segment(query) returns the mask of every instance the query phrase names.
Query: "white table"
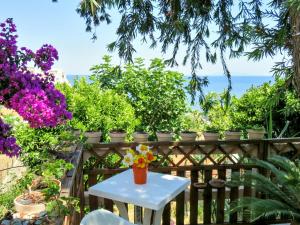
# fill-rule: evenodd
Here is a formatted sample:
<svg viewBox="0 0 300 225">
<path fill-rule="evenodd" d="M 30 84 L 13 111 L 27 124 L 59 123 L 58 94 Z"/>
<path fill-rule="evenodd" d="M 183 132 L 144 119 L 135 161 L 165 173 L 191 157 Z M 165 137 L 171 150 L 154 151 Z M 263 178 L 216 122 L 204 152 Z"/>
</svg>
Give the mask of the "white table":
<svg viewBox="0 0 300 225">
<path fill-rule="evenodd" d="M 189 179 L 181 177 L 151 172 L 148 172 L 147 184 L 143 185 L 135 185 L 133 179 L 133 173 L 131 169 L 129 169 L 89 188 L 89 194 L 100 197 L 113 200 L 119 210 L 121 216 L 128 221 L 128 212 L 125 203 L 133 204 L 137 206 L 145 208 L 144 213 L 143 225 L 150 225 L 151 221 L 152 213 L 154 213 L 153 225 L 160 225 L 162 217 L 162 215 L 165 205 L 186 189 L 190 183 Z"/>
</svg>

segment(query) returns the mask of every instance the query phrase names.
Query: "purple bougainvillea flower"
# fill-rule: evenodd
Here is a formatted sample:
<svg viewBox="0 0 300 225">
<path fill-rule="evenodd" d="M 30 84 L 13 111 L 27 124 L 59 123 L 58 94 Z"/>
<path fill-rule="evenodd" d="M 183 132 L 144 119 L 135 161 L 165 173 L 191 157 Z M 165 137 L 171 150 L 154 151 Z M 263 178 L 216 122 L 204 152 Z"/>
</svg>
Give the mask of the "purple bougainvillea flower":
<svg viewBox="0 0 300 225">
<path fill-rule="evenodd" d="M 19 155 L 21 149 L 20 148 L 16 143 L 16 139 L 14 137 L 10 136 L 10 132 L 11 130 L 10 126 L 6 124 L 0 119 L 0 153 L 4 154 L 10 157 L 17 156 Z"/>
<path fill-rule="evenodd" d="M 55 61 L 58 60 L 58 52 L 53 46 L 46 44 L 35 52 L 25 47 L 18 48 L 17 43 L 16 27 L 12 19 L 7 19 L 4 23 L 0 23 L 0 103 L 8 108 L 14 109 L 22 117 L 29 122 L 30 126 L 34 128 L 49 127 L 53 127 L 63 123 L 72 117 L 71 113 L 67 111 L 66 101 L 64 95 L 56 89 L 53 83 L 54 77 L 49 72 Z M 10 128 L 0 119 L 0 152 L 11 157 L 19 155 L 20 149 L 17 145 L 15 138 L 10 136 Z M 32 62 L 43 71 L 43 75 L 32 73 L 27 67 L 28 62 Z"/>
</svg>

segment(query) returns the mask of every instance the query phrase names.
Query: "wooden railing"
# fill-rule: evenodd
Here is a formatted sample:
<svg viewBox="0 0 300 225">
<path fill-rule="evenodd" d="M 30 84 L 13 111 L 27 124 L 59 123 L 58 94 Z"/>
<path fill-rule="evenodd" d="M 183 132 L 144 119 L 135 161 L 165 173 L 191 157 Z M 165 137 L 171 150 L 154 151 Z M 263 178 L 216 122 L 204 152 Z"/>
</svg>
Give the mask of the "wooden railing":
<svg viewBox="0 0 300 225">
<path fill-rule="evenodd" d="M 238 187 L 230 188 L 223 186 L 218 187 L 210 184 L 210 181 L 216 178 L 226 181 L 230 180 L 231 174 L 234 172 L 244 173 L 245 171 L 260 172 L 265 172 L 246 162 L 250 158 L 266 159 L 271 154 L 285 154 L 292 158 L 298 157 L 300 150 L 300 138 L 294 138 L 292 139 L 252 140 L 228 141 L 207 141 L 185 142 L 147 142 L 146 144 L 153 147 L 153 151 L 159 156 L 157 162 L 153 163 L 150 170 L 187 177 L 191 179 L 191 185 L 188 190 L 176 197 L 176 199 L 166 206 L 163 215 L 163 225 L 170 225 L 172 220 L 176 220 L 176 225 L 188 224 L 192 225 L 201 224 L 249 224 L 249 212 L 245 211 L 241 213 L 228 214 L 229 203 L 236 200 L 242 196 L 251 196 L 255 194 L 255 190 L 245 187 Z M 84 150 L 81 162 L 85 164 L 84 174 L 87 178 L 84 184 L 82 184 L 82 172 L 76 172 L 74 180 L 78 181 L 73 183 L 73 189 L 78 192 L 73 196 L 81 196 L 81 206 L 83 212 L 84 200 L 81 187 L 84 185 L 85 192 L 91 186 L 98 182 L 126 169 L 121 167 L 121 162 L 128 148 L 135 148 L 139 143 L 102 143 L 96 144 Z M 113 202 L 107 199 L 101 199 L 94 196 L 88 196 L 86 193 L 85 203 L 93 210 L 99 207 L 104 207 L 109 210 L 114 211 Z M 134 212 L 142 213 L 139 208 L 134 208 Z M 81 177 L 81 181 L 77 177 Z"/>
<path fill-rule="evenodd" d="M 74 155 L 71 162 L 74 166 L 74 168 L 67 173 L 65 177 L 62 181 L 61 197 L 74 197 L 78 199 L 79 201 L 80 207 L 80 211 L 76 211 L 76 209 L 63 219 L 63 225 L 79 225 L 81 220 L 83 216 L 84 204 L 84 190 L 83 179 L 84 181 L 83 174 L 83 147 L 82 145 L 78 145 L 75 150 Z"/>
</svg>

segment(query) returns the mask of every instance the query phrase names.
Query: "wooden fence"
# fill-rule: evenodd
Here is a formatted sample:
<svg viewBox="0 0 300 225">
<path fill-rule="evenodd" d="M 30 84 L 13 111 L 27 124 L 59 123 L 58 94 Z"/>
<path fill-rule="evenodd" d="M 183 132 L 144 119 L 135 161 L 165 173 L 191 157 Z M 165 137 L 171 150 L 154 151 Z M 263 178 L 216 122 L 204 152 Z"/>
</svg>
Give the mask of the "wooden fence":
<svg viewBox="0 0 300 225">
<path fill-rule="evenodd" d="M 74 166 L 74 168 L 68 172 L 62 181 L 61 197 L 74 197 L 78 198 L 80 207 L 80 211 L 78 211 L 74 210 L 70 215 L 66 216 L 63 220 L 63 225 L 79 225 L 81 220 L 83 216 L 84 202 L 84 189 L 83 180 L 84 182 L 83 173 L 83 146 L 79 144 L 76 148 L 74 156 L 71 162 Z"/>
<path fill-rule="evenodd" d="M 210 181 L 217 178 L 226 181 L 230 180 L 232 172 L 243 173 L 246 171 L 259 172 L 264 172 L 246 162 L 250 158 L 266 159 L 271 154 L 285 154 L 292 158 L 298 157 L 300 152 L 300 138 L 294 138 L 292 139 L 254 140 L 224 141 L 207 141 L 185 142 L 149 142 L 145 143 L 153 148 L 154 153 L 159 156 L 157 162 L 153 163 L 150 170 L 187 177 L 191 179 L 191 185 L 189 189 L 179 195 L 169 204 L 165 207 L 163 215 L 163 225 L 170 225 L 171 221 L 171 217 L 175 219 L 176 225 L 191 224 L 189 225 L 204 224 L 249 224 L 249 212 L 245 211 L 241 213 L 228 214 L 229 203 L 237 199 L 242 196 L 250 196 L 255 194 L 255 190 L 245 187 L 238 187 L 230 188 L 223 186 L 218 187 L 210 184 Z M 83 158 L 80 162 L 85 164 L 83 173 L 87 178 L 84 184 L 82 184 L 82 172 L 77 172 L 74 178 L 77 182 L 73 183 L 74 189 L 79 192 L 83 190 L 83 185 L 85 191 L 91 186 L 98 182 L 124 170 L 120 168 L 122 159 L 128 148 L 135 148 L 139 143 L 101 143 L 84 150 Z M 101 207 L 113 211 L 113 201 L 106 199 L 103 200 L 95 196 L 87 196 L 86 200 L 91 210 Z M 84 207 L 84 202 L 83 194 L 80 193 L 76 195 L 81 197 L 81 206 Z M 135 213 L 140 209 L 135 208 Z M 81 180 L 75 177 L 81 177 Z"/>
</svg>

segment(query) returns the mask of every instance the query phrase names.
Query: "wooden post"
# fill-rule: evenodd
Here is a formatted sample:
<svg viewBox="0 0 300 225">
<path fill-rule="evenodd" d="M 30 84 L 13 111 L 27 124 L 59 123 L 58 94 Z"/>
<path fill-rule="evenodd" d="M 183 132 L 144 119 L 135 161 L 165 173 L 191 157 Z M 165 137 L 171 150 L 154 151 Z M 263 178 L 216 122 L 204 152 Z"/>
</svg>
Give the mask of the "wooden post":
<svg viewBox="0 0 300 225">
<path fill-rule="evenodd" d="M 184 225 L 184 203 L 185 193 L 183 190 L 183 192 L 179 194 L 176 198 L 176 225 Z M 178 176 L 184 177 L 185 175 L 185 171 L 178 171 L 177 173 L 177 177 Z"/>
<path fill-rule="evenodd" d="M 212 189 L 210 185 L 209 186 L 208 184 L 204 190 L 203 199 L 204 203 L 203 201 L 203 221 L 205 224 L 209 224 L 211 223 L 212 203 Z M 204 180 L 207 185 L 209 182 L 212 178 L 212 170 L 205 170 L 204 175 Z"/>
<path fill-rule="evenodd" d="M 225 185 L 224 187 L 218 188 L 217 193 L 217 210 L 216 221 L 219 225 L 220 224 L 224 223 L 224 217 L 225 199 Z M 219 169 L 218 172 L 218 178 L 226 181 L 226 169 Z"/>
<path fill-rule="evenodd" d="M 194 185 L 193 184 L 198 182 L 198 171 L 191 171 L 191 180 L 190 197 L 190 225 L 194 225 L 198 224 L 198 189 L 194 187 Z"/>
<path fill-rule="evenodd" d="M 80 165 L 80 167 L 78 168 L 80 172 L 79 175 L 80 173 L 80 178 L 78 179 L 80 179 L 79 183 L 80 187 L 79 186 L 80 191 L 79 189 L 80 206 L 80 221 L 83 217 L 84 215 L 84 208 L 85 204 L 84 193 L 85 189 L 84 188 L 84 183 L 83 166 L 83 158 L 81 158 Z M 82 155 L 81 157 L 83 157 Z"/>
<path fill-rule="evenodd" d="M 164 210 L 163 215 L 163 219 L 161 220 L 163 220 L 162 224 L 165 225 L 170 225 L 171 221 L 170 218 L 171 220 L 171 207 L 169 202 L 165 207 Z"/>
<path fill-rule="evenodd" d="M 96 196 L 90 195 L 89 196 L 89 205 L 91 210 L 96 210 L 98 207 L 98 198 Z M 96 184 L 97 182 L 97 175 L 93 174 L 89 174 L 88 177 L 88 181 L 89 187 L 90 187 Z"/>
</svg>

